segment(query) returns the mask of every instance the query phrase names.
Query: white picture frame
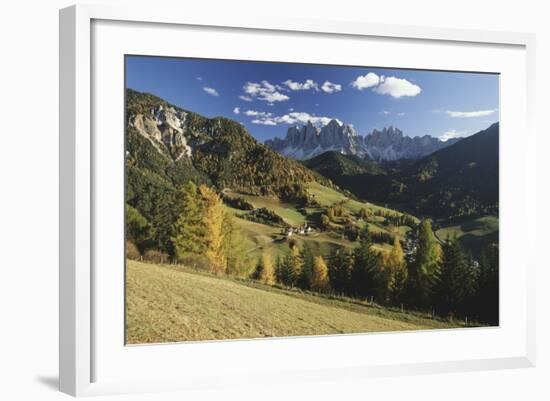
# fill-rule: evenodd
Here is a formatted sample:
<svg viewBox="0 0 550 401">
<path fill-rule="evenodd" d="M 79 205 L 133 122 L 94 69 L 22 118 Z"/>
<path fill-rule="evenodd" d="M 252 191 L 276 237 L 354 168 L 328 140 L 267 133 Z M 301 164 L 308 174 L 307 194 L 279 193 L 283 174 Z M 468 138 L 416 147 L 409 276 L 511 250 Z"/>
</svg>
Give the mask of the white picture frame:
<svg viewBox="0 0 550 401">
<path fill-rule="evenodd" d="M 503 204 L 502 241 L 509 244 L 516 234 L 505 227 L 533 226 L 536 214 L 534 203 L 527 207 L 527 199 L 534 199 L 536 191 L 534 117 L 534 36 L 529 34 L 370 24 L 362 21 L 328 21 L 256 15 L 219 15 L 214 11 L 206 15 L 193 15 L 181 11 L 155 8 L 114 8 L 107 6 L 79 5 L 60 10 L 60 367 L 60 390 L 75 396 L 126 392 L 205 388 L 232 385 L 243 385 L 252 378 L 258 383 L 270 381 L 275 374 L 283 382 L 371 377 L 393 375 L 509 368 L 535 366 L 535 357 L 534 252 L 529 252 L 520 267 L 520 279 L 505 281 L 500 305 L 511 306 L 519 322 L 502 324 L 499 328 L 474 331 L 442 331 L 395 334 L 332 336 L 223 342 L 181 345 L 175 344 L 132 348 L 129 353 L 124 350 L 123 339 L 107 332 L 121 315 L 105 316 L 105 302 L 97 302 L 96 291 L 123 291 L 119 281 L 107 283 L 108 275 L 96 274 L 93 267 L 109 253 L 96 253 L 103 221 L 109 214 L 96 194 L 105 193 L 97 161 L 98 157 L 118 164 L 116 144 L 110 151 L 106 142 L 94 137 L 94 130 L 111 119 L 96 121 L 101 111 L 96 102 L 105 92 L 101 89 L 95 91 L 92 80 L 111 64 L 101 64 L 110 51 L 117 55 L 124 54 L 126 37 L 119 32 L 133 30 L 131 36 L 139 36 L 141 30 L 156 27 L 154 35 L 165 35 L 191 27 L 199 35 L 204 31 L 245 37 L 260 33 L 277 44 L 277 35 L 295 36 L 313 40 L 337 38 L 342 41 L 366 39 L 437 45 L 444 52 L 444 46 L 454 46 L 455 53 L 477 48 L 480 55 L 489 47 L 503 50 L 503 60 L 510 60 L 508 88 L 517 88 L 518 98 L 509 104 L 506 90 L 501 92 L 501 114 L 504 133 L 508 126 L 522 132 L 520 146 L 513 137 L 501 142 L 501 184 L 504 170 L 509 181 L 501 192 Z M 421 360 L 411 353 L 405 358 L 385 358 L 371 353 L 371 358 L 363 362 L 352 356 L 335 360 L 345 341 L 362 347 L 369 342 L 382 344 L 387 336 L 413 344 L 436 344 L 449 336 L 458 337 L 461 344 L 494 343 L 494 349 L 467 351 L 459 345 L 455 353 Z M 209 375 L 199 368 L 182 368 L 186 375 L 163 375 L 137 370 L 136 363 L 142 359 L 147 366 L 171 365 L 175 354 L 181 356 L 184 351 L 191 361 L 200 356 L 212 359 L 223 355 L 227 358 L 242 356 L 241 378 L 230 376 L 231 366 L 221 366 Z M 311 363 L 276 359 L 276 355 L 293 350 L 311 356 Z M 255 364 L 252 353 L 263 353 L 271 358 L 271 366 L 244 366 L 246 362 Z M 323 361 L 315 360 L 315 347 L 325 346 L 329 351 Z M 110 47 L 105 57 L 95 59 L 105 44 L 105 37 L 109 37 Z M 429 64 L 436 69 L 452 69 L 452 61 Z M 117 372 L 123 365 L 137 375 L 135 380 Z M 516 299 L 502 298 L 511 296 L 506 285 L 517 284 Z M 507 167 L 510 150 L 516 151 L 516 165 Z M 122 112 L 123 103 L 116 97 L 104 100 L 120 107 Z M 501 259 L 515 260 L 512 252 L 503 252 Z M 519 106 L 512 116 L 505 115 L 513 106 Z M 112 127 L 123 130 L 122 119 Z M 118 71 L 112 79 L 116 83 L 123 71 Z M 158 52 L 171 51 L 172 43 Z M 121 207 L 113 221 L 117 222 L 122 213 Z M 116 177 L 108 185 L 120 185 Z M 523 186 L 521 191 L 513 191 L 516 184 Z M 515 217 L 513 208 L 523 208 Z M 106 363 L 115 367 L 107 373 Z M 226 51 L 239 52 L 228 45 Z M 122 97 L 123 86 L 116 89 Z"/>
</svg>

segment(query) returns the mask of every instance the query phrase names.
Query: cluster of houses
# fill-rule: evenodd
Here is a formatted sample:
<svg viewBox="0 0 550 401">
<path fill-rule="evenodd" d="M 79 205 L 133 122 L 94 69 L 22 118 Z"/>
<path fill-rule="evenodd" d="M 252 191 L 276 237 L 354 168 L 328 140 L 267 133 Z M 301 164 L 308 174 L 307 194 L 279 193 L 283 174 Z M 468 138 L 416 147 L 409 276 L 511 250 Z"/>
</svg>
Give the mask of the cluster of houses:
<svg viewBox="0 0 550 401">
<path fill-rule="evenodd" d="M 284 235 L 288 238 L 289 238 L 296 234 L 307 235 L 311 234 L 313 232 L 313 228 L 309 226 L 308 226 L 306 222 L 303 226 L 293 227 L 286 227 L 284 230 Z"/>
</svg>

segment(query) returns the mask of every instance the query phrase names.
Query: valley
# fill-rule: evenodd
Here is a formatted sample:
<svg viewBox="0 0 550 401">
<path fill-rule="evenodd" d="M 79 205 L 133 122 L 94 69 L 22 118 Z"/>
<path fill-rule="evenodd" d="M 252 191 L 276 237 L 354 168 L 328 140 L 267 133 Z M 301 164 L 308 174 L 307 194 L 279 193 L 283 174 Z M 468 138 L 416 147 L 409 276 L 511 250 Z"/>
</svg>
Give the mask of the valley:
<svg viewBox="0 0 550 401">
<path fill-rule="evenodd" d="M 177 107 L 156 96 L 127 89 L 126 226 L 128 342 L 132 343 L 403 330 L 456 326 L 463 318 L 486 325 L 498 324 L 498 244 L 498 123 L 469 137 L 444 142 L 430 137 L 408 137 L 394 127 L 359 136 L 351 126 L 332 120 L 320 129 L 309 122 L 303 127 L 290 127 L 287 138 L 260 143 L 242 124 L 225 117 L 208 118 L 194 112 Z M 287 320 L 280 322 L 281 308 L 288 308 Z M 155 328 L 144 323 L 155 318 Z"/>
<path fill-rule="evenodd" d="M 300 247 L 306 246 L 311 248 L 315 253 L 328 257 L 336 248 L 343 247 L 351 249 L 358 247 L 358 241 L 350 239 L 346 232 L 346 226 L 353 226 L 360 230 L 368 226 L 370 232 L 384 234 L 391 238 L 396 237 L 402 242 L 406 234 L 412 228 L 406 225 L 396 226 L 388 222 L 382 215 L 401 216 L 402 213 L 367 202 L 351 199 L 334 189 L 313 182 L 306 185 L 306 192 L 319 203 L 314 207 L 301 207 L 297 204 L 283 202 L 275 196 L 260 196 L 250 195 L 229 191 L 224 192 L 224 196 L 244 199 L 256 209 L 265 208 L 283 219 L 287 228 L 281 226 L 276 227 L 251 221 L 244 218 L 253 211 L 244 211 L 230 207 L 226 207 L 235 218 L 235 222 L 245 235 L 249 252 L 252 259 L 256 260 L 264 253 L 268 253 L 274 261 L 277 257 L 283 257 L 288 251 L 288 244 L 290 240 Z M 320 216 L 336 205 L 342 205 L 345 214 L 339 218 L 334 218 L 330 229 L 324 230 L 320 228 Z M 381 252 L 390 252 L 392 243 L 381 242 L 372 244 L 374 248 Z M 368 217 L 364 218 L 358 217 L 362 210 L 367 211 Z M 309 227 L 311 231 L 299 232 L 300 227 Z M 296 230 L 291 236 L 287 235 L 290 228 Z M 418 219 L 411 216 L 414 222 L 418 223 Z"/>
</svg>

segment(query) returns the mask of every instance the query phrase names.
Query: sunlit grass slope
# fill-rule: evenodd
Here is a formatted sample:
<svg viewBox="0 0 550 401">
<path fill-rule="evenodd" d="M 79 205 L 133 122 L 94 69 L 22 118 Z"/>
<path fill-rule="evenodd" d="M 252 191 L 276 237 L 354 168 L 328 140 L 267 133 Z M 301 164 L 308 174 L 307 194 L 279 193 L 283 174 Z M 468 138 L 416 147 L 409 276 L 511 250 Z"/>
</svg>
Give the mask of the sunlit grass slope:
<svg viewBox="0 0 550 401">
<path fill-rule="evenodd" d="M 456 327 L 448 323 L 410 314 L 343 300 L 334 299 L 261 285 L 255 282 L 238 281 L 225 277 L 217 277 L 173 266 L 163 266 L 127 261 L 127 321 L 127 340 L 128 344 L 267 337 L 390 331 Z"/>
</svg>

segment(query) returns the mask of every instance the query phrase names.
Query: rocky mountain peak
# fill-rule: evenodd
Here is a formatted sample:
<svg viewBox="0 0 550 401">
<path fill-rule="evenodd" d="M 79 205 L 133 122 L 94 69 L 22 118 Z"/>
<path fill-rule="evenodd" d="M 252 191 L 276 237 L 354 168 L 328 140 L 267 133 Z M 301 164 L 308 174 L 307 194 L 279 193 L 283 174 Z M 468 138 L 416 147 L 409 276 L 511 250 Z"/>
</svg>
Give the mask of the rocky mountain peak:
<svg viewBox="0 0 550 401">
<path fill-rule="evenodd" d="M 185 156 L 191 156 L 192 149 L 189 143 L 189 139 L 186 135 L 186 123 L 187 113 L 182 110 L 178 110 L 172 107 L 159 104 L 151 108 L 149 112 L 129 115 L 128 120 L 129 126 L 134 128 L 139 133 L 151 142 L 161 153 L 167 151 L 175 161 Z"/>
<path fill-rule="evenodd" d="M 299 127 L 293 126 L 289 128 L 284 139 L 276 138 L 265 142 L 266 146 L 284 155 L 292 158 L 301 160 L 310 158 L 330 150 L 334 150 L 343 153 L 355 153 L 358 146 L 357 140 L 358 136 L 354 129 L 349 125 L 339 123 L 336 119 L 332 119 L 324 126 L 320 128 L 313 125 L 311 121 L 308 121 L 305 126 Z"/>
<path fill-rule="evenodd" d="M 340 153 L 379 160 L 417 159 L 454 143 L 459 139 L 455 139 L 444 142 L 428 135 L 414 138 L 404 135 L 403 131 L 391 125 L 380 129 L 375 129 L 366 136 L 358 135 L 354 128 L 348 124 L 341 124 L 333 118 L 328 124 L 319 129 L 309 121 L 305 126 L 300 127 L 294 126 L 289 128 L 285 139 L 277 138 L 265 142 L 266 146 L 288 157 L 301 160 L 309 159 L 328 151 L 336 151 Z"/>
</svg>

